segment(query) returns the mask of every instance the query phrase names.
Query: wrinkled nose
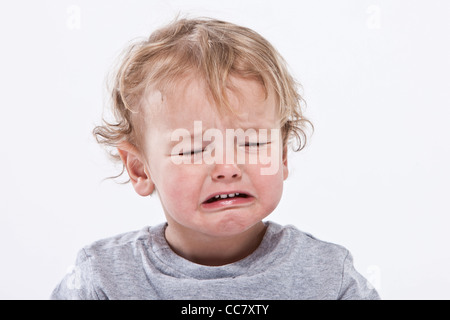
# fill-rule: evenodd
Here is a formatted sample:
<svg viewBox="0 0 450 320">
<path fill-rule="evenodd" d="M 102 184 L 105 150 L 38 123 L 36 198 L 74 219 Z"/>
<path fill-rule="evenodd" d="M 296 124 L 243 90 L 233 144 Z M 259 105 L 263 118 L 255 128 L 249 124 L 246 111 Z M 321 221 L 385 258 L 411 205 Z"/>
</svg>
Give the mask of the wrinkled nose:
<svg viewBox="0 0 450 320">
<path fill-rule="evenodd" d="M 212 172 L 212 179 L 216 181 L 220 181 L 224 182 L 233 181 L 237 180 L 241 178 L 241 170 L 238 166 L 237 164 L 216 164 Z"/>
</svg>

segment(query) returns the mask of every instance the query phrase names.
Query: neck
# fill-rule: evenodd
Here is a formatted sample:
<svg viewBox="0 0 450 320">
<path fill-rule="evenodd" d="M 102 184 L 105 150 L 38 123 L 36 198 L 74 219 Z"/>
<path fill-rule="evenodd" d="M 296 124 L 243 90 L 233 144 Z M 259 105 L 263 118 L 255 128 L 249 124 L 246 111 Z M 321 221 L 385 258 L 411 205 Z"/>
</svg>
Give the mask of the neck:
<svg viewBox="0 0 450 320">
<path fill-rule="evenodd" d="M 242 233 L 228 237 L 215 237 L 192 231 L 188 233 L 175 223 L 169 221 L 169 224 L 166 229 L 165 234 L 166 240 L 173 251 L 180 256 L 197 264 L 212 266 L 219 266 L 235 262 L 244 258 L 256 250 L 263 238 L 266 230 L 266 227 L 262 221 L 259 222 Z"/>
</svg>

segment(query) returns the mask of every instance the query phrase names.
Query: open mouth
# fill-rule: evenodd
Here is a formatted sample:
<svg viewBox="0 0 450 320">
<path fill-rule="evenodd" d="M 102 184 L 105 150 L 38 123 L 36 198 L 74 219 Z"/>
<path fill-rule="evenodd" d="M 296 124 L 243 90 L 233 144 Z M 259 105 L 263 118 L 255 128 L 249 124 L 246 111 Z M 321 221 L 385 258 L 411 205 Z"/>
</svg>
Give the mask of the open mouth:
<svg viewBox="0 0 450 320">
<path fill-rule="evenodd" d="M 244 193 L 239 193 L 235 192 L 237 193 L 223 194 L 216 195 L 203 202 L 206 204 L 213 203 L 222 200 L 234 198 L 246 198 L 250 197 L 250 196 Z"/>
</svg>

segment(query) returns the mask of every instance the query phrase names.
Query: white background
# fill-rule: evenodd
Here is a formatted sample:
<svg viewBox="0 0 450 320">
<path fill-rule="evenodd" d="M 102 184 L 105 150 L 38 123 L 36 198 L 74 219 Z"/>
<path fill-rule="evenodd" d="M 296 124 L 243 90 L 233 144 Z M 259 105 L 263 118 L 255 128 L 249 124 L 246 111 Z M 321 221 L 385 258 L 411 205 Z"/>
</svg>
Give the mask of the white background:
<svg viewBox="0 0 450 320">
<path fill-rule="evenodd" d="M 306 113 L 315 125 L 316 131 L 306 149 L 289 157 L 291 174 L 286 182 L 282 202 L 269 219 L 282 224 L 293 224 L 321 239 L 346 246 L 353 254 L 357 269 L 375 285 L 384 299 L 450 299 L 450 272 L 450 217 L 450 128 L 450 2 L 445 0 L 414 1 L 406 0 L 212 1 L 60 1 L 1 1 L 0 8 L 1 154 L 0 209 L 0 299 L 46 299 L 74 261 L 77 251 L 83 246 L 98 239 L 162 222 L 164 217 L 157 197 L 140 198 L 129 184 L 122 186 L 104 178 L 120 171 L 121 167 L 114 167 L 91 135 L 92 128 L 100 123 L 105 99 L 104 78 L 118 54 L 131 39 L 149 36 L 152 30 L 172 20 L 177 13 L 220 18 L 252 28 L 272 42 L 287 60 L 295 77 L 302 83 L 308 107 Z"/>
</svg>

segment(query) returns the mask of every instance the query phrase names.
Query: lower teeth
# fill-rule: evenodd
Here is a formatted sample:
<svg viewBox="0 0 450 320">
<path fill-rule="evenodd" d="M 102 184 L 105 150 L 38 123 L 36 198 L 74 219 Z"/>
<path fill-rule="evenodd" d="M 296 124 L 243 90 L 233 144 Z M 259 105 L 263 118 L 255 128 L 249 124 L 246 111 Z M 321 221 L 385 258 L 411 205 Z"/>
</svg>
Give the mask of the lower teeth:
<svg viewBox="0 0 450 320">
<path fill-rule="evenodd" d="M 231 197 L 228 196 L 225 198 L 220 197 L 216 198 L 215 197 L 207 201 L 206 203 L 210 203 L 222 200 L 226 200 L 225 199 L 237 197 L 246 198 L 247 196 L 243 194 L 238 194 L 240 195 L 236 195 Z"/>
</svg>

